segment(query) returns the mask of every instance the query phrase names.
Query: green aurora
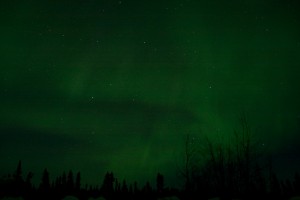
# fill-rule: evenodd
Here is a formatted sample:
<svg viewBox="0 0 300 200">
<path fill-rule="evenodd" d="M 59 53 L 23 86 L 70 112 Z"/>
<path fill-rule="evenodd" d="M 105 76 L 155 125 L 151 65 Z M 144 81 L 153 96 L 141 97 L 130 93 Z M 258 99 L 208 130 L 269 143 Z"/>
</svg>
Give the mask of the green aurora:
<svg viewBox="0 0 300 200">
<path fill-rule="evenodd" d="M 157 172 L 165 173 L 167 181 L 178 179 L 176 175 L 183 158 L 184 139 L 188 133 L 200 139 L 205 135 L 215 141 L 220 141 L 232 134 L 235 129 L 239 129 L 238 117 L 242 111 L 246 113 L 255 137 L 273 156 L 275 163 L 289 163 L 288 166 L 276 165 L 286 175 L 300 168 L 300 78 L 300 24 L 299 3 L 295 0 L 253 0 L 249 1 L 193 0 L 139 1 L 116 0 L 55 1 L 46 0 L 12 1 L 5 0 L 0 2 L 0 18 L 1 22 L 0 43 L 1 60 L 0 71 L 0 171 L 4 174 L 13 171 L 19 159 L 23 161 L 24 171 L 33 170 L 37 182 L 45 166 L 49 169 L 51 177 L 65 170 L 82 171 L 83 181 L 99 185 L 106 171 L 113 171 L 117 177 L 141 181 L 154 179 Z"/>
</svg>

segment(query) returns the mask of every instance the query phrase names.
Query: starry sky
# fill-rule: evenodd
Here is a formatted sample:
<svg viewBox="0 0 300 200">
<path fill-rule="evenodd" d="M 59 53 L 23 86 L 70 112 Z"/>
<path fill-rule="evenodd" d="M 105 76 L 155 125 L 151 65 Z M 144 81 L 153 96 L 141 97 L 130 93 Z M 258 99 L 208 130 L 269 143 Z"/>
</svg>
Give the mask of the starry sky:
<svg viewBox="0 0 300 200">
<path fill-rule="evenodd" d="M 300 168 L 300 78 L 300 6 L 297 0 L 230 0 L 167 0 L 163 1 L 111 0 L 29 0 L 25 1 L 5 0 L 0 2 L 0 58 L 0 171 L 4 173 L 11 172 L 22 159 L 24 171 L 34 171 L 36 181 L 46 166 L 53 177 L 65 170 L 81 171 L 83 181 L 93 184 L 100 184 L 106 171 L 113 171 L 117 177 L 141 181 L 154 180 L 157 172 L 165 174 L 167 180 L 174 179 L 182 162 L 185 138 L 188 133 L 197 139 L 207 136 L 214 141 L 221 141 L 240 127 L 238 120 L 241 113 L 246 113 L 255 139 L 273 156 L 275 163 L 289 163 L 288 166 L 277 165 L 282 172 L 289 172 Z"/>
</svg>

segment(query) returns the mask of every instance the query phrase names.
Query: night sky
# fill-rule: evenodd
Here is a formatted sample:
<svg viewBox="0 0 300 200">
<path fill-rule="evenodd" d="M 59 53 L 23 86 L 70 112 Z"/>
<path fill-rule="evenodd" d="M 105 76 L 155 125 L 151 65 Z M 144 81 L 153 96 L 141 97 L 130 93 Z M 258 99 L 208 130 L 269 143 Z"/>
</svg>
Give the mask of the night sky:
<svg viewBox="0 0 300 200">
<path fill-rule="evenodd" d="M 81 171 L 83 182 L 100 185 L 106 171 L 113 171 L 117 177 L 140 181 L 154 180 L 157 172 L 164 174 L 167 182 L 175 179 L 178 168 L 182 163 L 185 138 L 188 133 L 199 141 L 206 135 L 213 141 L 222 141 L 240 127 L 238 117 L 245 112 L 257 143 L 265 148 L 273 158 L 277 168 L 284 174 L 300 169 L 300 8 L 298 0 L 167 0 L 163 1 L 113 0 L 79 0 L 75 1 L 61 0 L 31 0 L 23 1 L 5 0 L 0 2 L 0 135 L 0 170 L 2 174 L 14 171 L 18 161 L 22 159 L 24 172 L 30 170 L 36 173 L 34 179 L 39 181 L 43 169 L 47 167 L 52 177 L 66 170 Z"/>
</svg>

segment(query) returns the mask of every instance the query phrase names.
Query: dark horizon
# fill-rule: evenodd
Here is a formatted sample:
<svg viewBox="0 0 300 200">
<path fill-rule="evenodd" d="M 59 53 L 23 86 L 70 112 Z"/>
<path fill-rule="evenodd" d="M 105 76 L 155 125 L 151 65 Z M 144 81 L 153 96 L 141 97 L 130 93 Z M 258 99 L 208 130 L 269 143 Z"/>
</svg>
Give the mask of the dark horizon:
<svg viewBox="0 0 300 200">
<path fill-rule="evenodd" d="M 243 132 L 237 132 L 233 138 L 236 142 L 228 144 L 214 143 L 208 139 L 205 147 L 200 149 L 208 151 L 202 156 L 195 147 L 194 138 L 187 135 L 185 142 L 185 162 L 181 169 L 176 172 L 182 176 L 177 176 L 177 183 L 182 186 L 173 187 L 166 184 L 165 176 L 159 172 L 153 178 L 154 182 L 148 181 L 143 183 L 136 181 L 130 182 L 126 178 L 120 179 L 114 172 L 110 171 L 106 172 L 100 184 L 93 185 L 93 184 L 84 183 L 81 172 L 72 170 L 64 171 L 55 177 L 45 168 L 38 184 L 36 184 L 32 181 L 35 173 L 31 171 L 24 173 L 22 161 L 19 161 L 15 169 L 12 173 L 1 176 L 0 181 L 0 198 L 11 197 L 18 197 L 27 200 L 42 199 L 60 200 L 66 197 L 76 198 L 80 200 L 89 200 L 93 198 L 103 197 L 108 200 L 125 199 L 131 200 L 140 199 L 157 200 L 170 197 L 177 199 L 184 200 L 202 199 L 204 200 L 218 197 L 225 200 L 234 198 L 245 199 L 289 199 L 300 194 L 300 174 L 295 172 L 293 178 L 286 178 L 282 179 L 278 177 L 272 161 L 267 159 L 266 155 L 263 156 L 253 141 L 248 126 L 247 121 L 243 121 Z M 202 163 L 199 162 L 199 158 L 203 158 Z"/>
</svg>

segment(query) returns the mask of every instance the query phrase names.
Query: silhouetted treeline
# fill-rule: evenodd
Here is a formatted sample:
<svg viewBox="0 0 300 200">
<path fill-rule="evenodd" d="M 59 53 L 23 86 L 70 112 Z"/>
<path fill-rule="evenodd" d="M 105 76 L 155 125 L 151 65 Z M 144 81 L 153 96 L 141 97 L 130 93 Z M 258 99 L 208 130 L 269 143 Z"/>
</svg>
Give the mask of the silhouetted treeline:
<svg viewBox="0 0 300 200">
<path fill-rule="evenodd" d="M 149 182 L 143 185 L 139 186 L 137 182 L 129 183 L 125 180 L 119 181 L 112 172 L 106 172 L 101 186 L 81 185 L 81 173 L 77 172 L 75 175 L 72 171 L 64 172 L 50 183 L 50 174 L 46 168 L 43 172 L 41 180 L 38 186 L 34 186 L 31 182 L 33 175 L 32 171 L 28 173 L 25 178 L 22 175 L 22 165 L 20 160 L 15 171 L 12 175 L 2 176 L 0 183 L 0 198 L 7 197 L 22 197 L 26 200 L 38 199 L 59 200 L 67 196 L 74 196 L 81 200 L 86 200 L 90 198 L 96 198 L 101 196 L 108 200 L 117 199 L 133 200 L 138 199 L 153 200 L 169 196 L 176 196 L 180 199 L 206 199 L 217 196 L 223 199 L 230 199 L 234 198 L 245 199 L 288 199 L 293 196 L 300 196 L 300 175 L 296 172 L 292 180 L 279 180 L 274 172 L 270 167 L 268 173 L 264 173 L 262 168 L 256 163 L 251 172 L 245 172 L 237 164 L 230 160 L 226 160 L 223 156 L 222 150 L 219 148 L 219 155 L 214 155 L 212 160 L 202 167 L 202 173 L 191 175 L 190 183 L 187 185 L 191 188 L 166 188 L 164 184 L 164 176 L 158 172 L 155 187 L 151 186 Z M 249 173 L 249 177 L 245 176 L 244 173 Z"/>
<path fill-rule="evenodd" d="M 253 140 L 250 128 L 246 119 L 247 118 L 241 117 L 241 130 L 235 132 L 229 143 L 224 142 L 214 143 L 207 139 L 203 141 L 199 146 L 194 146 L 190 136 L 187 136 L 185 143 L 185 160 L 180 171 L 182 179 L 178 179 L 177 185 L 182 185 L 182 188 L 166 188 L 164 177 L 161 173 L 157 173 L 156 177 L 156 185 L 152 186 L 149 182 L 140 185 L 136 182 L 130 183 L 125 180 L 120 180 L 111 172 L 107 172 L 98 186 L 86 185 L 81 185 L 81 173 L 72 171 L 64 172 L 59 176 L 54 179 L 50 177 L 50 172 L 45 168 L 43 172 L 40 183 L 35 187 L 32 183 L 33 172 L 29 172 L 25 177 L 22 173 L 22 164 L 20 160 L 12 175 L 3 176 L 0 180 L 0 198 L 7 196 L 16 197 L 22 197 L 26 200 L 44 199 L 49 200 L 60 200 L 67 196 L 74 196 L 81 200 L 87 200 L 90 198 L 96 198 L 101 196 L 108 200 L 120 199 L 131 200 L 154 200 L 165 197 L 174 196 L 182 200 L 194 200 L 208 199 L 214 197 L 218 197 L 223 200 L 232 199 L 281 199 L 286 200 L 294 196 L 300 196 L 300 176 L 297 172 L 292 179 L 279 180 L 272 166 L 271 160 L 266 159 L 262 156 L 257 143 Z"/>
<path fill-rule="evenodd" d="M 44 169 L 40 183 L 36 187 L 31 182 L 33 175 L 32 171 L 28 173 L 25 179 L 22 175 L 22 164 L 20 160 L 13 175 L 3 176 L 0 180 L 0 199 L 4 197 L 22 197 L 26 200 L 38 199 L 55 200 L 60 200 L 67 196 L 74 196 L 81 200 L 86 200 L 90 198 L 96 198 L 101 196 L 108 200 L 117 199 L 126 199 L 130 200 L 141 199 L 149 200 L 156 199 L 167 196 L 180 194 L 177 189 L 164 188 L 164 176 L 158 172 L 157 177 L 157 181 L 156 188 L 153 188 L 148 181 L 143 185 L 139 186 L 137 182 L 129 183 L 125 180 L 119 181 L 112 172 L 107 172 L 105 175 L 101 186 L 81 185 L 81 173 L 77 172 L 75 175 L 71 169 L 68 173 L 64 172 L 61 175 L 50 181 L 50 174 L 47 169 Z"/>
</svg>

